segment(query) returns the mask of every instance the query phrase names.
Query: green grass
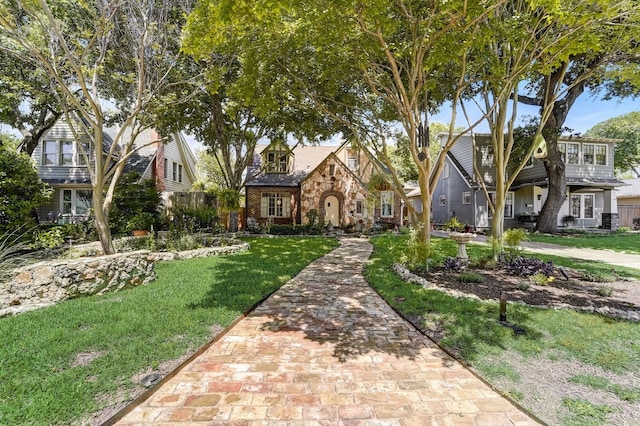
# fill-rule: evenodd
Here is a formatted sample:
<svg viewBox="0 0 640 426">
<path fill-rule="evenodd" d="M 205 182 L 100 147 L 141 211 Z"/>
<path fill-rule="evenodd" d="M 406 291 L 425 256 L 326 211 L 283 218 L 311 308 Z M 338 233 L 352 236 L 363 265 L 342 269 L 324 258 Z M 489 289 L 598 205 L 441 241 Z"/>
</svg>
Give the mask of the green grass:
<svg viewBox="0 0 640 426">
<path fill-rule="evenodd" d="M 562 404 L 571 413 L 563 418 L 563 425 L 570 426 L 598 426 L 607 424 L 607 414 L 618 411 L 614 408 L 606 405 L 597 405 L 581 399 L 573 398 L 564 398 Z"/>
<path fill-rule="evenodd" d="M 249 252 L 235 255 L 161 263 L 157 265 L 158 279 L 151 284 L 116 293 L 70 300 L 51 307 L 0 320 L 0 424 L 28 424 L 33 425 L 66 424 L 76 422 L 114 402 L 117 394 L 127 395 L 135 386 L 130 377 L 196 350 L 212 339 L 211 328 L 217 325 L 225 327 L 249 308 L 293 277 L 309 263 L 337 246 L 337 240 L 321 238 L 258 238 L 249 240 L 251 247 Z M 71 367 L 80 353 L 91 353 L 100 355 L 86 366 Z"/>
<path fill-rule="evenodd" d="M 640 388 L 628 388 L 616 384 L 612 384 L 609 380 L 603 377 L 588 375 L 576 375 L 569 378 L 572 383 L 582 384 L 596 390 L 603 390 L 612 393 L 622 400 L 634 403 L 640 400 Z"/>
<path fill-rule="evenodd" d="M 608 233 L 604 234 L 588 233 L 582 233 L 570 235 L 559 235 L 537 234 L 533 233 L 528 235 L 528 241 L 535 242 L 548 243 L 579 248 L 605 249 L 634 254 L 640 254 L 640 233 Z"/>
<path fill-rule="evenodd" d="M 510 304 L 508 310 L 510 322 L 526 330 L 526 334 L 517 336 L 511 329 L 498 325 L 499 305 L 493 302 L 486 302 L 473 299 L 457 299 L 435 290 L 431 290 L 404 282 L 392 272 L 391 265 L 405 249 L 406 240 L 401 237 L 384 236 L 373 239 L 374 251 L 365 271 L 366 279 L 388 303 L 408 317 L 419 320 L 424 327 L 438 327 L 444 329 L 444 337 L 438 342 L 443 346 L 477 368 L 480 373 L 488 379 L 502 377 L 515 381 L 517 377 L 515 372 L 504 366 L 503 360 L 507 353 L 514 352 L 523 356 L 543 358 L 551 356 L 562 359 L 573 360 L 599 367 L 618 374 L 637 374 L 640 370 L 640 328 L 637 324 L 569 310 L 552 310 L 538 309 L 518 304 Z M 456 246 L 445 240 L 434 239 L 433 243 L 440 256 L 455 256 Z M 480 245 L 468 245 L 469 256 L 487 255 L 490 248 Z M 554 262 L 561 263 L 561 258 L 553 257 Z"/>
</svg>

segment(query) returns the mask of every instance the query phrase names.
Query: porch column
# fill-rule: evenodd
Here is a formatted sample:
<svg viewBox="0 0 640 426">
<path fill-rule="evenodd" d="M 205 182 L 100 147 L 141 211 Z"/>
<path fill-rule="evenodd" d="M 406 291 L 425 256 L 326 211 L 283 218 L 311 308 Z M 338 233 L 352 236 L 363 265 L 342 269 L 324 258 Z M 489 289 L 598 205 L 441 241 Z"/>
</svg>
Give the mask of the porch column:
<svg viewBox="0 0 640 426">
<path fill-rule="evenodd" d="M 617 200 L 614 189 L 604 189 L 604 205 L 602 217 L 602 226 L 604 229 L 617 230 L 619 222 L 617 210 Z"/>
</svg>

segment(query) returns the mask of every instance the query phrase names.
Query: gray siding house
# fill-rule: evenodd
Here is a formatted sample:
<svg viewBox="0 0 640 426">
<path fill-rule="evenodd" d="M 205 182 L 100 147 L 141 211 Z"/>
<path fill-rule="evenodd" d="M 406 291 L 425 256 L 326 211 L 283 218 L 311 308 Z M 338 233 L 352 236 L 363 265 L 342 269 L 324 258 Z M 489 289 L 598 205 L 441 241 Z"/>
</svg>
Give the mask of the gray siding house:
<svg viewBox="0 0 640 426">
<path fill-rule="evenodd" d="M 56 221 L 60 223 L 68 223 L 86 220 L 92 201 L 92 188 L 87 164 L 80 152 L 79 143 L 89 147 L 90 141 L 89 136 L 82 136 L 76 139 L 67 122 L 61 119 L 43 135 L 32 155 L 34 161 L 37 167 L 40 178 L 54 188 L 54 194 L 49 204 L 41 206 L 37 209 L 39 221 Z M 195 157 L 181 134 L 175 134 L 168 138 L 162 138 L 154 129 L 146 129 L 136 138 L 134 146 L 141 147 L 129 160 L 125 168 L 125 172 L 138 171 L 143 179 L 154 179 L 159 190 L 163 192 L 163 197 L 168 192 L 190 190 L 195 179 Z M 118 128 L 105 128 L 104 133 L 105 144 L 112 144 Z M 123 143 L 127 142 L 131 135 L 125 135 Z"/>
<path fill-rule="evenodd" d="M 559 143 L 564 156 L 567 186 L 566 200 L 557 216 L 558 226 L 615 228 L 617 215 L 615 188 L 625 184 L 614 177 L 614 148 L 617 140 L 611 139 L 574 137 L 561 137 Z M 447 154 L 445 166 L 434 193 L 432 211 L 434 223 L 444 223 L 453 215 L 474 229 L 491 228 L 491 214 L 488 201 L 480 184 L 481 180 L 486 184 L 490 198 L 495 187 L 495 169 L 493 151 L 490 136 L 486 134 L 464 135 Z M 535 158 L 519 174 L 508 193 L 504 215 L 505 227 L 532 226 L 547 196 L 548 181 L 543 162 Z M 473 170 L 476 163 L 477 173 Z"/>
</svg>

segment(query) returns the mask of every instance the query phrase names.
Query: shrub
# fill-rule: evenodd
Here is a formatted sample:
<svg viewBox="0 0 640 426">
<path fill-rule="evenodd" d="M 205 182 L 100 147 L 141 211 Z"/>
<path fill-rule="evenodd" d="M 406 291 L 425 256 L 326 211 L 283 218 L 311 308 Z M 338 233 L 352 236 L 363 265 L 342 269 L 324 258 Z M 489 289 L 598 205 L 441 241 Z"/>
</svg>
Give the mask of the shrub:
<svg viewBox="0 0 640 426">
<path fill-rule="evenodd" d="M 552 275 L 554 271 L 554 267 L 551 261 L 546 262 L 533 258 L 528 258 L 520 256 L 515 256 L 517 257 L 503 259 L 503 268 L 508 272 L 514 275 L 521 276 L 530 276 L 539 272 L 548 277 Z"/>
<path fill-rule="evenodd" d="M 114 194 L 112 207 L 109 216 L 110 224 L 112 232 L 117 235 L 129 234 L 132 230 L 130 220 L 139 213 L 145 213 L 149 215 L 153 218 L 153 224 L 156 229 L 159 222 L 160 210 L 162 200 L 154 181 L 150 179 L 140 181 L 141 175 L 136 172 L 131 172 L 122 176 L 118 183 Z"/>
<path fill-rule="evenodd" d="M 285 224 L 275 224 L 270 227 L 269 232 L 270 234 L 277 235 L 295 235 L 296 231 L 295 227 L 293 225 Z"/>
<path fill-rule="evenodd" d="M 5 144 L 0 144 L 0 231 L 12 229 L 31 221 L 30 215 L 34 208 L 50 199 L 53 191 L 50 186 L 42 182 L 29 156 L 18 152 Z"/>
<path fill-rule="evenodd" d="M 621 233 L 625 233 L 630 231 L 631 228 L 627 226 L 622 226 L 617 229 L 617 232 Z"/>
<path fill-rule="evenodd" d="M 604 283 L 616 281 L 616 277 L 612 275 L 602 273 L 592 272 L 584 272 L 581 276 L 581 280 L 591 282 L 599 282 Z"/>
<path fill-rule="evenodd" d="M 447 257 L 443 263 L 443 267 L 448 271 L 457 271 L 455 272 L 462 270 L 466 265 L 464 260 L 456 257 L 457 258 L 451 257 Z"/>
<path fill-rule="evenodd" d="M 483 276 L 477 273 L 473 272 L 462 272 L 459 277 L 459 281 L 463 283 L 481 283 L 485 282 L 486 278 Z"/>
<path fill-rule="evenodd" d="M 34 234 L 34 241 L 32 247 L 36 249 L 42 248 L 49 249 L 53 249 L 62 246 L 65 242 L 62 230 L 62 227 L 58 226 L 47 231 L 43 231 L 37 230 Z"/>
<path fill-rule="evenodd" d="M 418 224 L 418 225 L 409 229 L 409 237 L 407 241 L 407 248 L 405 253 L 400 257 L 400 262 L 405 265 L 408 269 L 416 271 L 428 269 L 428 263 L 432 255 L 432 248 L 425 242 L 421 238 L 422 224 Z"/>
<path fill-rule="evenodd" d="M 545 273 L 541 272 L 537 272 L 530 276 L 530 278 L 531 282 L 538 285 L 544 286 L 548 284 L 554 280 L 554 277 L 547 276 Z"/>
<path fill-rule="evenodd" d="M 527 230 L 520 228 L 510 228 L 512 229 L 507 229 L 504 233 L 503 239 L 505 244 L 509 247 L 511 251 L 515 251 L 518 249 L 522 242 L 528 240 Z"/>
<path fill-rule="evenodd" d="M 597 294 L 600 296 L 605 297 L 609 297 L 613 294 L 614 290 L 612 287 L 608 286 L 602 286 L 597 290 Z"/>
<path fill-rule="evenodd" d="M 173 226 L 177 229 L 189 232 L 194 232 L 201 229 L 205 229 L 214 228 L 217 224 L 219 217 L 215 208 L 207 206 L 195 208 L 191 207 L 178 207 L 173 210 Z"/>
<path fill-rule="evenodd" d="M 525 291 L 529 289 L 530 288 L 530 284 L 528 282 L 524 281 L 518 283 L 517 288 L 518 290 Z"/>
</svg>

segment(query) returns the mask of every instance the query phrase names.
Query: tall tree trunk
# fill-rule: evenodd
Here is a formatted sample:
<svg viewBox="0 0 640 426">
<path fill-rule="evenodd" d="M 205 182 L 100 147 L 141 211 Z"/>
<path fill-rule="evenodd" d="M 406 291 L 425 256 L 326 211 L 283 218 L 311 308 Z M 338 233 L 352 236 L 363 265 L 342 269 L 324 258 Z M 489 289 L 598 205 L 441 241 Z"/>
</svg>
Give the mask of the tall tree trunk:
<svg viewBox="0 0 640 426">
<path fill-rule="evenodd" d="M 538 216 L 536 224 L 535 231 L 546 233 L 554 233 L 557 229 L 557 220 L 558 214 L 565 200 L 566 194 L 566 189 L 565 166 L 561 153 L 558 148 L 558 134 L 555 132 L 547 137 L 547 146 L 548 152 L 547 157 L 544 161 L 545 168 L 549 184 L 547 197 Z"/>
</svg>

